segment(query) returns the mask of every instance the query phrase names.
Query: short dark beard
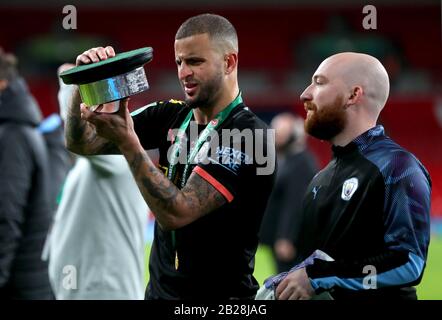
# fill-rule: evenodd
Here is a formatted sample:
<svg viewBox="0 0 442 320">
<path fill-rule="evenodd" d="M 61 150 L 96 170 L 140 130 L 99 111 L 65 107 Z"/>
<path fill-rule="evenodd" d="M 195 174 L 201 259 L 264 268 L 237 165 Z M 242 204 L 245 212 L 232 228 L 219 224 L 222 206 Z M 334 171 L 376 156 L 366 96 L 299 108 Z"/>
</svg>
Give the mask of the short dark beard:
<svg viewBox="0 0 442 320">
<path fill-rule="evenodd" d="M 313 114 L 305 120 L 305 131 L 312 136 L 321 140 L 329 141 L 343 131 L 347 124 L 347 120 L 343 104 L 343 100 L 342 95 L 339 95 L 331 105 L 327 105 L 322 107 L 319 111 L 316 105 L 310 102 L 307 102 L 313 110 Z"/>
<path fill-rule="evenodd" d="M 198 108 L 209 108 L 215 105 L 219 95 L 219 91 L 221 90 L 222 84 L 223 75 L 221 71 L 211 79 L 204 84 L 200 83 L 200 88 L 198 97 L 195 99 L 185 99 L 186 103 L 193 109 Z"/>
</svg>

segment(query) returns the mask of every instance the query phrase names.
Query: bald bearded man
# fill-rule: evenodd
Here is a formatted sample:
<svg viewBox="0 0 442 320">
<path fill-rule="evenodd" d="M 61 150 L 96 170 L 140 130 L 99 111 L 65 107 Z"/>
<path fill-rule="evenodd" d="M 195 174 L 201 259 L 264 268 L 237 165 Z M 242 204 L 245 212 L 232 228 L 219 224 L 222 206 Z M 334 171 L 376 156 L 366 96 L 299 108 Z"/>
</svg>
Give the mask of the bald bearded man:
<svg viewBox="0 0 442 320">
<path fill-rule="evenodd" d="M 335 261 L 314 260 L 313 264 L 290 273 L 276 288 L 276 298 L 281 299 L 309 299 L 316 294 L 326 291 L 335 299 L 417 299 L 416 290 L 412 287 L 420 282 L 426 263 L 430 234 L 430 205 L 431 181 L 427 171 L 416 157 L 386 136 L 383 127 L 377 124 L 377 120 L 387 100 L 389 93 L 389 79 L 386 70 L 376 58 L 368 55 L 350 52 L 333 55 L 322 62 L 312 77 L 312 82 L 301 95 L 306 111 L 305 130 L 311 135 L 332 144 L 333 158 L 329 164 L 312 179 L 304 199 L 303 210 L 304 217 L 300 235 L 298 262 L 302 261 L 318 248 L 335 259 Z"/>
</svg>

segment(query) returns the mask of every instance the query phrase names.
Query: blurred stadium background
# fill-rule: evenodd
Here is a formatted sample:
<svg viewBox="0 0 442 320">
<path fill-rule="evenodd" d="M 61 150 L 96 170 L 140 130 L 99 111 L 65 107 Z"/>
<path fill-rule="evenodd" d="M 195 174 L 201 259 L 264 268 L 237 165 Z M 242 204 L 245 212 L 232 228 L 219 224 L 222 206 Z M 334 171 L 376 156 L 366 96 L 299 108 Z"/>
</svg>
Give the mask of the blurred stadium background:
<svg viewBox="0 0 442 320">
<path fill-rule="evenodd" d="M 391 96 L 380 121 L 385 127 L 388 134 L 418 157 L 430 172 L 433 182 L 432 207 L 432 235 L 428 264 L 419 293 L 420 299 L 442 299 L 442 82 L 441 1 L 422 0 L 418 1 L 392 0 L 364 2 L 345 0 L 334 1 L 318 0 L 285 0 L 281 1 L 263 0 L 214 0 L 210 1 L 198 0 L 124 0 L 46 1 L 37 5 L 31 0 L 1 1 L 0 2 L 0 46 L 18 56 L 20 69 L 46 116 L 57 110 L 58 81 L 55 71 L 60 64 L 75 60 L 76 55 L 91 47 L 113 45 L 119 52 L 146 46 L 154 47 L 154 60 L 145 67 L 151 89 L 131 100 L 134 108 L 155 100 L 183 97 L 176 76 L 173 49 L 174 34 L 182 21 L 195 14 L 211 11 L 226 16 L 237 28 L 240 41 L 240 85 L 249 106 L 267 122 L 278 112 L 289 110 L 304 114 L 298 98 L 317 66 L 326 57 L 338 51 L 358 51 L 374 55 L 383 62 L 391 78 Z M 260 283 L 275 271 L 268 248 L 260 247 L 257 257 L 256 275 Z M 368 3 L 377 8 L 377 30 L 365 30 L 362 25 L 363 16 L 362 9 Z M 77 30 L 65 30 L 62 26 L 64 5 L 75 5 L 77 12 Z M 311 139 L 309 143 L 323 166 L 330 157 L 329 145 Z"/>
</svg>

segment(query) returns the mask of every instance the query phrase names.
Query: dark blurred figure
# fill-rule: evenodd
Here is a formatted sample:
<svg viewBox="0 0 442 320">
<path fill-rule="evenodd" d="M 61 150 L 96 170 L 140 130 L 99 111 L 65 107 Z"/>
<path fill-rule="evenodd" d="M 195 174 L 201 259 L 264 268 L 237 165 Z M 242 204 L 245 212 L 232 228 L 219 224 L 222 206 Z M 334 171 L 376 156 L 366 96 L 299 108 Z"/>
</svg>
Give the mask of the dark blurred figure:
<svg viewBox="0 0 442 320">
<path fill-rule="evenodd" d="M 59 114 L 53 113 L 42 121 L 38 128 L 41 133 L 42 133 L 45 140 L 49 155 L 49 164 L 51 169 L 50 174 L 50 184 L 49 188 L 50 194 L 50 202 L 54 215 L 57 208 L 62 187 L 68 173 L 72 166 L 74 161 L 72 157 L 65 147 L 63 122 Z"/>
<path fill-rule="evenodd" d="M 48 155 L 44 139 L 36 127 L 41 122 L 41 114 L 38 106 L 28 89 L 24 81 L 17 73 L 15 57 L 11 54 L 7 54 L 0 47 L 0 190 L 0 299 L 51 299 L 53 295 L 50 288 L 47 263 L 41 260 L 42 250 L 51 220 L 51 212 L 49 200 Z"/>
<path fill-rule="evenodd" d="M 315 158 L 306 147 L 306 137 L 304 129 L 304 119 L 286 112 L 273 118 L 271 125 L 276 131 L 275 142 L 279 169 L 274 189 L 267 208 L 261 230 L 261 242 L 270 246 L 274 255 L 277 266 L 278 273 L 289 270 L 294 264 L 294 260 L 296 256 L 296 244 L 298 240 L 299 226 L 301 224 L 302 212 L 302 199 L 309 183 L 315 174 L 319 169 Z"/>
</svg>

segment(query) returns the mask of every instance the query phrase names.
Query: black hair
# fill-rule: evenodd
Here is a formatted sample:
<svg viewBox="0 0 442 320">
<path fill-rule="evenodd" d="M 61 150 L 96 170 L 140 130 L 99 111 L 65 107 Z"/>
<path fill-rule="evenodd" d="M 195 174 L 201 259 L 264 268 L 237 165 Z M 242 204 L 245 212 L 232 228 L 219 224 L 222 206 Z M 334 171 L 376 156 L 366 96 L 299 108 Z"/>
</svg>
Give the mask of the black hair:
<svg viewBox="0 0 442 320">
<path fill-rule="evenodd" d="M 196 35 L 207 33 L 210 39 L 226 43 L 232 50 L 238 51 L 238 39 L 236 30 L 229 20 L 219 15 L 207 13 L 188 18 L 179 28 L 176 34 L 175 39 L 177 40 Z"/>
</svg>

